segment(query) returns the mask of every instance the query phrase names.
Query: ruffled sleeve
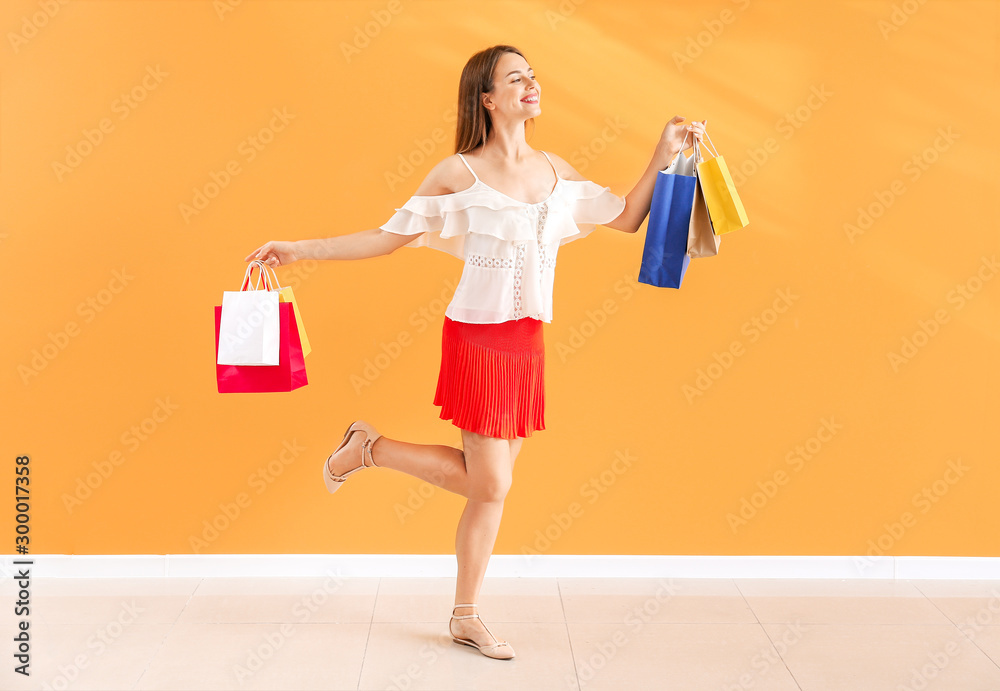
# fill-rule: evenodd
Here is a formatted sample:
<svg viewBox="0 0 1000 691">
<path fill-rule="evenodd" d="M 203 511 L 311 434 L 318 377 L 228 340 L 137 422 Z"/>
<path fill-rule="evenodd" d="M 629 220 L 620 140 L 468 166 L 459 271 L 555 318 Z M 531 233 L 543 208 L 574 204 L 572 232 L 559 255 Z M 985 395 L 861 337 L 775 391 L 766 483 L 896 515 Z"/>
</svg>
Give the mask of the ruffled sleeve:
<svg viewBox="0 0 1000 691">
<path fill-rule="evenodd" d="M 455 193 L 428 196 L 414 195 L 380 228 L 388 232 L 417 236 L 404 247 L 428 247 L 443 251 L 464 260 L 464 243 L 466 235 L 471 232 L 489 235 L 508 241 L 521 242 L 533 241 L 535 237 L 529 216 L 518 212 L 521 206 L 516 201 L 474 185 L 468 189 Z M 508 213 L 497 214 L 497 210 Z"/>
<path fill-rule="evenodd" d="M 625 199 L 612 193 L 608 187 L 603 187 L 591 181 L 582 181 L 563 179 L 564 187 L 563 199 L 569 213 L 563 228 L 557 229 L 560 245 L 585 237 L 595 230 L 596 225 L 611 222 L 621 214 L 626 204 Z"/>
</svg>

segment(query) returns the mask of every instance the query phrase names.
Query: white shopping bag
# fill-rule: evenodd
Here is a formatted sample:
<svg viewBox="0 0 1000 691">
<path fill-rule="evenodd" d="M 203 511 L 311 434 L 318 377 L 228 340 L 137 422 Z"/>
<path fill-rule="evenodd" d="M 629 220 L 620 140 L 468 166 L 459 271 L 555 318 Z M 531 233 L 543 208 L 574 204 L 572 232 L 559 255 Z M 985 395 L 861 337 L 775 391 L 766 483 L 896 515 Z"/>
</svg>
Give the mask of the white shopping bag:
<svg viewBox="0 0 1000 691">
<path fill-rule="evenodd" d="M 279 292 L 271 289 L 270 281 L 262 263 L 255 289 L 251 284 L 250 277 L 257 262 L 253 262 L 247 269 L 241 291 L 224 291 L 221 313 L 217 363 L 221 365 L 244 365 L 277 366 L 279 362 Z M 260 289 L 262 278 L 264 289 Z"/>
</svg>

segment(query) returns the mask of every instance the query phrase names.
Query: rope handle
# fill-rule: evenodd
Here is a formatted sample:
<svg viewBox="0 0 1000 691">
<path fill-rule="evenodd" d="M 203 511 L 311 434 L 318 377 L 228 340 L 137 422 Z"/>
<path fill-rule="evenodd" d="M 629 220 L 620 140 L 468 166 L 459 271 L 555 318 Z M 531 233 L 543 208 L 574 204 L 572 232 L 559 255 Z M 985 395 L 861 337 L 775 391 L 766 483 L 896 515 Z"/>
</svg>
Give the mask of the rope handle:
<svg viewBox="0 0 1000 691">
<path fill-rule="evenodd" d="M 270 291 L 275 290 L 271 280 L 271 276 L 268 272 L 269 267 L 262 260 L 255 260 L 247 267 L 243 282 L 240 289 L 241 292 L 249 289 L 256 290 L 260 290 L 262 283 L 265 290 Z M 251 289 L 251 283 L 253 279 L 253 272 L 255 268 L 259 269 L 256 283 Z M 278 290 L 282 289 L 277 283 L 277 277 L 274 273 L 274 284 L 278 286 Z M 274 269 L 271 269 L 272 274 Z"/>
<path fill-rule="evenodd" d="M 719 154 L 717 152 L 708 133 L 706 127 L 705 135 L 708 141 L 707 143 L 703 142 L 706 147 L 713 155 L 713 157 L 718 157 Z"/>
<path fill-rule="evenodd" d="M 696 166 L 700 163 L 704 161 L 698 142 L 692 139 L 692 146 L 694 151 L 693 158 Z M 678 160 L 687 147 L 686 146 L 690 132 L 686 132 L 684 139 L 677 155 Z M 672 161 L 664 170 L 664 171 L 668 170 L 676 161 Z M 716 156 L 718 156 L 718 154 L 714 152 L 714 146 L 710 151 Z M 702 144 L 708 148 L 703 141 Z"/>
</svg>

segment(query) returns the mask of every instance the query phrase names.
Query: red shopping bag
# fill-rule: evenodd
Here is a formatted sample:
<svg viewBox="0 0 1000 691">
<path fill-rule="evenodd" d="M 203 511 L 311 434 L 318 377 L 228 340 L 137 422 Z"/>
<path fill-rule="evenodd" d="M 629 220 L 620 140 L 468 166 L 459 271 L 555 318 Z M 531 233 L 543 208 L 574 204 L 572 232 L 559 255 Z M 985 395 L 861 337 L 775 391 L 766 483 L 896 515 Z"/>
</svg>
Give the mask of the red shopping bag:
<svg viewBox="0 0 1000 691">
<path fill-rule="evenodd" d="M 285 302 L 278 305 L 279 313 L 280 342 L 279 349 L 279 364 L 275 366 L 241 365 L 222 365 L 216 364 L 218 393 L 255 392 L 288 392 L 308 384 L 305 367 L 303 351 L 292 303 Z M 218 354 L 220 325 L 222 306 L 215 306 L 215 330 L 216 356 Z"/>
</svg>

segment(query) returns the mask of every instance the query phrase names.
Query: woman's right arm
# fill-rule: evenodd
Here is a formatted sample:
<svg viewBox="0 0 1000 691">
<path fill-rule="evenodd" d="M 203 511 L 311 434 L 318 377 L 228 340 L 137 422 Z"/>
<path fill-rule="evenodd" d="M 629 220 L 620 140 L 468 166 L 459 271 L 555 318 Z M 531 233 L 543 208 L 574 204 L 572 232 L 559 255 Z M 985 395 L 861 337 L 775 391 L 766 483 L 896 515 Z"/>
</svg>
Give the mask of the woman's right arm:
<svg viewBox="0 0 1000 691">
<path fill-rule="evenodd" d="M 354 260 L 386 255 L 414 240 L 419 235 L 401 235 L 376 228 L 330 238 L 293 241 L 269 241 L 246 257 L 247 262 L 258 259 L 275 268 L 301 260 Z M 464 168 L 456 156 L 449 156 L 432 169 L 416 191 L 415 195 L 435 195 L 446 194 L 454 191 L 456 174 L 460 179 Z"/>
<path fill-rule="evenodd" d="M 376 228 L 345 235 L 327 238 L 293 241 L 269 241 L 247 256 L 245 262 L 258 259 L 275 268 L 301 260 L 345 260 L 362 259 L 386 255 L 413 240 L 418 236 L 393 234 Z"/>
</svg>

